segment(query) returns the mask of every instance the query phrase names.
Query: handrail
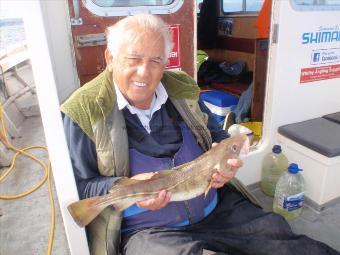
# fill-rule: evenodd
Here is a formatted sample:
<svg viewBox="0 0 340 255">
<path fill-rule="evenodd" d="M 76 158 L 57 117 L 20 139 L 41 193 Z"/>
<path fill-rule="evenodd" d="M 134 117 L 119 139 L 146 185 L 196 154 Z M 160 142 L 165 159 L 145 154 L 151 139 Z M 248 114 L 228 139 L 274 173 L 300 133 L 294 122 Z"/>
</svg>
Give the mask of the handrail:
<svg viewBox="0 0 340 255">
<path fill-rule="evenodd" d="M 80 16 L 80 5 L 79 0 L 73 0 L 73 4 L 74 16 L 75 17 L 71 18 L 71 25 L 75 26 L 78 25 L 82 25 L 83 23 L 82 18 Z"/>
<path fill-rule="evenodd" d="M 73 0 L 74 16 L 75 19 L 78 19 L 80 15 L 79 0 Z"/>
</svg>

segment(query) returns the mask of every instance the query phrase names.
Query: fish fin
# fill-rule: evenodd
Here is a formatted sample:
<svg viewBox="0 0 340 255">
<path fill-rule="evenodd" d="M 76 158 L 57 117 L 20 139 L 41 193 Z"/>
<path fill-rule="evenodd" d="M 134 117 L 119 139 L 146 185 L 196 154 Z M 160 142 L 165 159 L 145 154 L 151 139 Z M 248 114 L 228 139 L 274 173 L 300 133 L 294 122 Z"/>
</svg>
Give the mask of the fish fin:
<svg viewBox="0 0 340 255">
<path fill-rule="evenodd" d="M 115 201 L 112 205 L 115 211 L 121 212 L 129 207 L 135 203 L 138 199 L 137 200 L 135 196 L 130 197 L 132 198 L 126 198 L 119 200 Z"/>
<path fill-rule="evenodd" d="M 204 195 L 204 197 L 206 197 L 208 193 L 212 186 L 212 179 L 209 184 L 205 190 Z"/>
<path fill-rule="evenodd" d="M 140 180 L 124 177 L 125 178 L 121 178 L 114 182 L 114 184 L 108 192 L 111 193 L 113 193 L 120 190 L 122 187 L 123 186 L 127 186 L 132 185 L 143 181 L 145 180 Z"/>
<path fill-rule="evenodd" d="M 188 168 L 192 168 L 192 162 L 188 162 L 186 163 L 185 163 L 181 165 L 175 167 L 170 170 L 170 171 L 177 170 L 186 170 Z M 169 171 L 167 170 L 162 170 L 165 171 Z"/>
<path fill-rule="evenodd" d="M 162 170 L 157 172 L 157 174 L 156 174 L 149 179 L 156 179 L 166 176 L 175 172 L 176 171 L 172 169 L 168 169 L 166 170 Z"/>
<path fill-rule="evenodd" d="M 142 181 L 140 180 L 139 180 L 128 178 L 121 178 L 115 182 L 113 188 L 113 190 L 116 186 L 118 189 L 118 186 L 124 186 L 131 185 Z"/>
<path fill-rule="evenodd" d="M 103 198 L 98 196 L 97 196 L 78 201 L 71 204 L 67 207 L 72 217 L 77 224 L 81 227 L 83 227 L 87 225 L 106 208 L 110 203 L 107 203 L 103 202 Z"/>
</svg>

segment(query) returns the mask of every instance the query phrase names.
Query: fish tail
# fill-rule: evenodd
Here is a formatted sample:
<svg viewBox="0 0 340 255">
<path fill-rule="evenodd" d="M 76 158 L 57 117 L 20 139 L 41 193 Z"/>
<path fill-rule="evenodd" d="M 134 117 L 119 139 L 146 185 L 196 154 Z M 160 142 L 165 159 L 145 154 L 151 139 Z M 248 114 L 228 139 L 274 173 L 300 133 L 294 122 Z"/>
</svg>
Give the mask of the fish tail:
<svg viewBox="0 0 340 255">
<path fill-rule="evenodd" d="M 97 196 L 81 200 L 73 203 L 68 206 L 68 210 L 75 221 L 80 227 L 83 227 L 87 225 L 106 208 L 110 203 L 106 203 L 101 197 Z"/>
</svg>

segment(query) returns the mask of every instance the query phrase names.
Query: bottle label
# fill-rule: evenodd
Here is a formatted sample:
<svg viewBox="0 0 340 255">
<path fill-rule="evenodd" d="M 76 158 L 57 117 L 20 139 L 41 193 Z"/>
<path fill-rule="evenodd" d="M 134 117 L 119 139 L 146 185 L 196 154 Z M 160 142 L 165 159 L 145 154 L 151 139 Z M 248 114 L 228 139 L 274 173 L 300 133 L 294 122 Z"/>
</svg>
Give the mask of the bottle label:
<svg viewBox="0 0 340 255">
<path fill-rule="evenodd" d="M 304 192 L 301 192 L 301 193 L 290 196 L 285 197 L 284 195 L 280 195 L 278 203 L 279 207 L 287 211 L 291 211 L 296 210 L 302 207 L 304 200 Z"/>
</svg>

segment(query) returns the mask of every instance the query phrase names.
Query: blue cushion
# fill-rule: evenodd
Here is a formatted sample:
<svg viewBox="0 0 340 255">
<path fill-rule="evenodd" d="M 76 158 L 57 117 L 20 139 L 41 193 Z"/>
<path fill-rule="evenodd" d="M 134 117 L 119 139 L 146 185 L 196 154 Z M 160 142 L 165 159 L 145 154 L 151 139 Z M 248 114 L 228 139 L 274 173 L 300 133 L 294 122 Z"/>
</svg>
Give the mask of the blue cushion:
<svg viewBox="0 0 340 255">
<path fill-rule="evenodd" d="M 334 157 L 340 155 L 340 124 L 329 120 L 325 118 L 317 118 L 301 122 L 286 125 L 279 127 L 278 132 L 284 136 L 327 157 Z"/>
</svg>

